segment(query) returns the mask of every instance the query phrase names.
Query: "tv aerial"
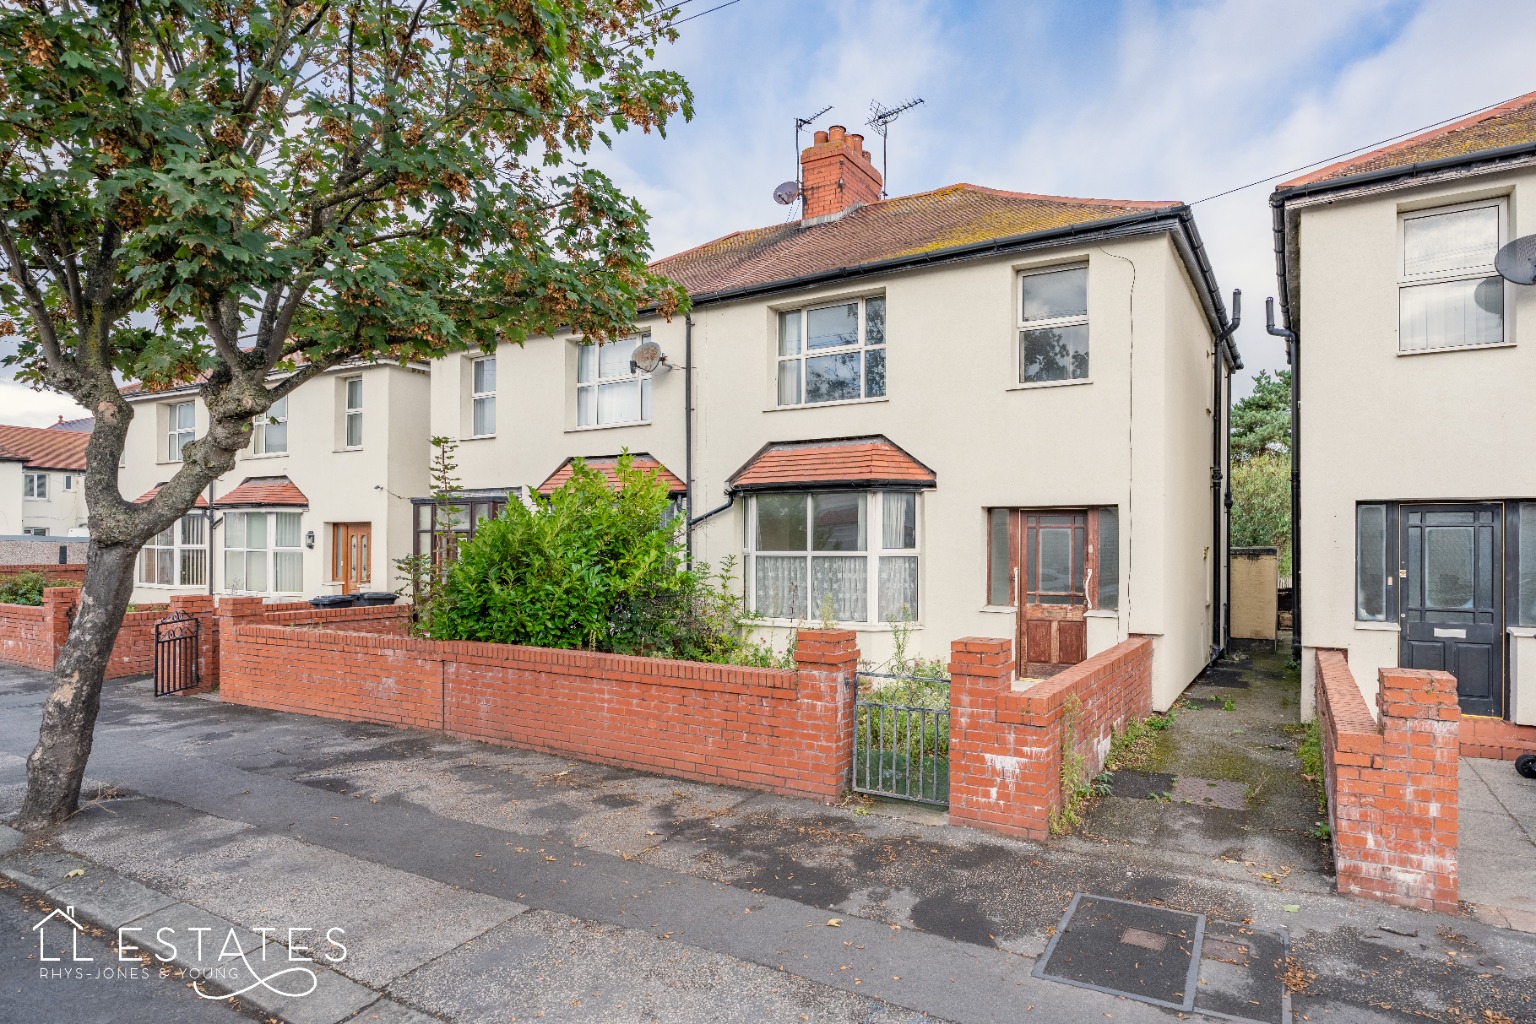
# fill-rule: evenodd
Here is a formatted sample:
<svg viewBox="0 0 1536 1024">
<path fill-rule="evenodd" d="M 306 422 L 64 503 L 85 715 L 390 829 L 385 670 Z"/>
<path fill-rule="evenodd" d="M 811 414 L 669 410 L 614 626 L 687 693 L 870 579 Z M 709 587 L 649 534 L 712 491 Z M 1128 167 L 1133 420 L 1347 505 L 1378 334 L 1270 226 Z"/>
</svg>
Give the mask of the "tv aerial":
<svg viewBox="0 0 1536 1024">
<path fill-rule="evenodd" d="M 882 199 L 890 194 L 884 185 L 888 180 L 888 126 L 903 113 L 925 102 L 923 98 L 912 98 L 893 107 L 885 107 L 879 100 L 871 100 L 870 109 L 872 117 L 864 123 L 873 128 L 882 137 Z"/>
<path fill-rule="evenodd" d="M 773 199 L 781 205 L 791 205 L 802 196 L 803 189 L 799 177 L 800 170 L 801 134 L 804 129 L 832 109 L 830 104 L 807 117 L 795 117 L 795 144 L 796 178 L 780 183 L 773 191 Z"/>
<path fill-rule="evenodd" d="M 1499 249 L 1495 257 L 1495 269 L 1505 279 L 1515 284 L 1530 285 L 1536 282 L 1536 233 L 1516 238 Z"/>
</svg>

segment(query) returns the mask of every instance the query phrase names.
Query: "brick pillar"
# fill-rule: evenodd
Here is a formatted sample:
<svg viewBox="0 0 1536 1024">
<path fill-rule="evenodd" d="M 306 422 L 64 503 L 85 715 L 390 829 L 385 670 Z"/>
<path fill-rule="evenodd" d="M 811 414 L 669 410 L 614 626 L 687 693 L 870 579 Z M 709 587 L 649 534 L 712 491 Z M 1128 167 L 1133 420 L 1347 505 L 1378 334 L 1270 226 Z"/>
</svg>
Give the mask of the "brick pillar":
<svg viewBox="0 0 1536 1024">
<path fill-rule="evenodd" d="M 68 636 L 71 622 L 70 616 L 78 606 L 80 587 L 46 587 L 43 594 L 43 604 L 45 616 L 44 643 L 49 648 L 47 668 L 51 669 Z"/>
<path fill-rule="evenodd" d="M 953 641 L 949 667 L 951 704 L 949 814 L 951 823 L 972 825 L 1015 836 L 1043 839 L 1049 836 L 1049 816 L 1059 793 L 1059 782 L 1048 758 L 1032 744 L 1036 730 L 1015 729 L 1025 723 L 999 721 L 1000 698 L 1013 687 L 1013 643 L 1008 639 L 968 637 Z"/>
<path fill-rule="evenodd" d="M 832 802 L 842 797 L 851 777 L 853 750 L 854 707 L 859 653 L 855 633 L 850 630 L 800 630 L 797 634 L 795 656 L 798 673 L 797 690 L 798 698 L 797 717 L 801 734 L 798 740 L 809 762 L 800 778 L 804 791 Z"/>
<path fill-rule="evenodd" d="M 215 601 L 211 595 L 203 594 L 188 595 L 173 595 L 169 600 L 171 612 L 179 611 L 196 619 L 199 623 L 198 646 L 199 684 L 195 689 L 182 692 L 206 691 L 215 688 L 218 680 L 215 615 Z"/>
<path fill-rule="evenodd" d="M 1373 869 L 1367 873 L 1392 887 L 1385 894 L 1394 902 L 1450 914 L 1457 911 L 1458 772 L 1460 712 L 1455 678 L 1449 672 L 1383 668 L 1379 674 L 1378 704 L 1383 744 L 1379 776 L 1382 787 L 1381 815 L 1382 857 L 1364 856 Z"/>
<path fill-rule="evenodd" d="M 250 624 L 262 624 L 267 613 L 265 601 L 258 597 L 237 597 L 221 596 L 217 602 L 214 617 L 215 648 L 214 653 L 214 685 L 218 682 L 222 665 L 227 662 L 225 648 L 228 644 L 230 631 L 236 626 Z"/>
</svg>

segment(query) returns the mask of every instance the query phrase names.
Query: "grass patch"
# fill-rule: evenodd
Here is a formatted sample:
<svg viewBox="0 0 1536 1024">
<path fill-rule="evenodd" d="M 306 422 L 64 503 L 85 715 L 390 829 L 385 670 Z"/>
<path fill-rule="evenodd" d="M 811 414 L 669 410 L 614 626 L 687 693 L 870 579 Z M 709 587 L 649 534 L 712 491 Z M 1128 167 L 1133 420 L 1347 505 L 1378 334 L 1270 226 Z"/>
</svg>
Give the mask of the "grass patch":
<svg viewBox="0 0 1536 1024">
<path fill-rule="evenodd" d="M 1319 813 L 1326 816 L 1328 811 L 1326 785 L 1320 731 L 1317 721 L 1313 720 L 1306 725 L 1296 752 L 1300 760 L 1303 778 L 1313 784 Z"/>
</svg>

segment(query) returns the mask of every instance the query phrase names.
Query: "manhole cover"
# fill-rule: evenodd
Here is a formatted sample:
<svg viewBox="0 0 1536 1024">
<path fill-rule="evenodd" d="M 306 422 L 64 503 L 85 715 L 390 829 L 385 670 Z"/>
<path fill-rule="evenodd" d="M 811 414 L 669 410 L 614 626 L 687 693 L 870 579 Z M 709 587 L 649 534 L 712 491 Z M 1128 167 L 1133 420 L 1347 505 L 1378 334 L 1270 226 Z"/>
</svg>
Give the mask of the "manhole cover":
<svg viewBox="0 0 1536 1024">
<path fill-rule="evenodd" d="M 1113 772 L 1111 784 L 1111 796 L 1139 799 L 1151 799 L 1166 794 L 1173 788 L 1174 776 L 1169 773 L 1127 770 Z"/>
<path fill-rule="evenodd" d="M 1244 810 L 1246 806 L 1246 786 L 1239 782 L 1180 776 L 1170 790 L 1170 800 L 1176 803 L 1183 803 L 1234 810 Z"/>
<path fill-rule="evenodd" d="M 1195 978 L 1203 916 L 1080 893 L 1074 897 L 1066 915 L 1034 972 L 1035 976 L 1118 995 L 1122 994 L 1150 1003 L 1185 1010 L 1193 1009 Z"/>
<path fill-rule="evenodd" d="M 1287 940 L 1285 933 L 1214 920 L 1199 915 L 1079 892 L 1074 898 L 1033 973 L 1037 977 L 1185 1011 L 1195 1011 L 1248 1024 L 1291 1024 L 1289 996 L 1281 980 L 1286 968 Z"/>
</svg>

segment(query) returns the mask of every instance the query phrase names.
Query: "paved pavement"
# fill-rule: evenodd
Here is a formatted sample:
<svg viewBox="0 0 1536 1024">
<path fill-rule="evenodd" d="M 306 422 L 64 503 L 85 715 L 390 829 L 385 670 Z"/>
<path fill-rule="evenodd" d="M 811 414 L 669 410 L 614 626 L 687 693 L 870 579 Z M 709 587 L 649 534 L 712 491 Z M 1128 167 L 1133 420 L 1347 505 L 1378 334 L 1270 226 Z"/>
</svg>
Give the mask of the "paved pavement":
<svg viewBox="0 0 1536 1024">
<path fill-rule="evenodd" d="M 1536 933 L 1536 781 L 1519 777 L 1510 761 L 1462 758 L 1459 776 L 1459 878 L 1461 899 L 1472 905 L 1475 917 L 1493 923 Z"/>
<path fill-rule="evenodd" d="M 296 1024 L 329 1024 L 362 1007 L 359 1019 L 619 1021 L 1001 1022 L 1170 1019 L 1171 1011 L 1034 977 L 1031 971 L 1075 892 L 1160 904 L 1290 934 L 1296 1015 L 1313 1021 L 1468 1020 L 1536 1020 L 1536 938 L 1470 921 L 1410 913 L 1328 895 L 1307 871 L 1269 883 L 1211 848 L 1166 850 L 1098 835 L 1040 846 L 944 825 L 940 816 L 914 809 L 831 808 L 416 733 L 226 706 L 205 698 L 152 698 L 143 684 L 113 684 L 105 698 L 86 789 L 91 801 L 44 845 L 14 852 L 2 863 L 29 887 L 83 905 L 77 890 L 91 879 L 127 879 L 171 902 L 179 928 L 232 926 L 277 957 L 293 927 L 313 951 L 332 927 L 347 948 L 341 961 L 316 968 L 331 1001 L 268 1006 Z M 46 678 L 33 671 L 0 667 L 0 816 L 17 807 Z M 0 1019 L 46 1019 L 10 1012 L 9 995 L 24 982 L 0 975 Z M 94 1013 L 60 1012 L 59 1021 L 115 1020 L 110 995 Z M 153 921 L 172 911 L 117 907 Z"/>
</svg>

